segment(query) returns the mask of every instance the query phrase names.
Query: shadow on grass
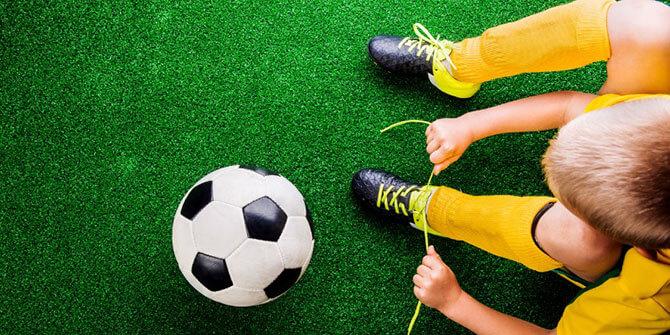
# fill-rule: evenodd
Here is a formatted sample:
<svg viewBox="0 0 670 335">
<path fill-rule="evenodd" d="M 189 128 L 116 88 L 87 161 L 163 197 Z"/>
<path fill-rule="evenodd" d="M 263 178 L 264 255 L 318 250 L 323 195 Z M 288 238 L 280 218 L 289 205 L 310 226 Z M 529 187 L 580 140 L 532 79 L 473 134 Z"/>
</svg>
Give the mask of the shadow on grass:
<svg viewBox="0 0 670 335">
<path fill-rule="evenodd" d="M 367 61 L 364 70 L 369 77 L 376 78 L 371 82 L 383 91 L 389 91 L 394 94 L 415 98 L 417 102 L 424 101 L 435 103 L 439 103 L 449 107 L 458 108 L 467 108 L 471 99 L 461 99 L 447 95 L 431 84 L 426 75 L 413 76 L 409 75 L 397 75 L 383 69 L 371 61 Z"/>
</svg>

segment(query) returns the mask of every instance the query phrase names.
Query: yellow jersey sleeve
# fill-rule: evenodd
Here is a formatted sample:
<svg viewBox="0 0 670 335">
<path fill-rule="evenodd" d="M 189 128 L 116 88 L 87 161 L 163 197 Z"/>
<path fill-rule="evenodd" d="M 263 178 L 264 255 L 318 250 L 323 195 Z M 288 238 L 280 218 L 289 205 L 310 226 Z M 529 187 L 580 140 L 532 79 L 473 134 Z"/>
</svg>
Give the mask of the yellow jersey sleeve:
<svg viewBox="0 0 670 335">
<path fill-rule="evenodd" d="M 625 102 L 650 98 L 666 98 L 670 99 L 670 95 L 660 94 L 637 94 L 627 95 L 607 94 L 605 95 L 599 96 L 594 99 L 589 103 L 585 109 L 585 112 L 590 112 L 595 110 L 604 108 L 612 106 L 622 102 Z"/>
<path fill-rule="evenodd" d="M 604 335 L 626 335 L 630 334 L 641 335 L 662 334 L 670 330 L 670 265 L 661 264 L 645 258 L 632 248 L 626 253 L 620 274 L 604 280 L 600 285 L 585 289 L 566 309 L 557 327 L 557 335 L 599 334 Z"/>
</svg>

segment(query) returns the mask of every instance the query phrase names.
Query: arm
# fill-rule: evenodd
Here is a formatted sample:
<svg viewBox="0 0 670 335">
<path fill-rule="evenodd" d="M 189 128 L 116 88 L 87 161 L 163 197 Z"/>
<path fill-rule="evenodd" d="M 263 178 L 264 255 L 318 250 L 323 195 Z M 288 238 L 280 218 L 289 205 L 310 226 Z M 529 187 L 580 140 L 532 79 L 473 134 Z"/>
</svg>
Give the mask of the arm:
<svg viewBox="0 0 670 335">
<path fill-rule="evenodd" d="M 482 335 L 489 334 L 496 334 L 535 335 L 540 334 L 544 335 L 555 334 L 555 330 L 549 330 L 528 322 L 497 311 L 482 304 L 463 291 L 458 300 L 447 310 L 441 311 L 445 316 L 467 328 L 476 334 Z"/>
<path fill-rule="evenodd" d="M 559 128 L 583 113 L 586 105 L 596 97 L 595 95 L 577 92 L 560 91 L 531 97 L 511 102 L 501 105 L 468 113 L 456 118 L 447 118 L 436 120 L 426 129 L 427 143 L 427 151 L 430 155 L 431 162 L 435 164 L 434 173 L 438 173 L 460 158 L 471 143 L 490 136 L 506 133 L 536 131 Z"/>
<path fill-rule="evenodd" d="M 469 126 L 473 134 L 474 141 L 498 134 L 518 132 L 539 131 L 559 128 L 583 113 L 585 108 L 596 96 L 591 94 L 568 91 L 561 91 L 530 97 L 482 110 L 474 111 L 461 116 Z"/>
<path fill-rule="evenodd" d="M 432 245 L 417 270 L 417 274 L 413 277 L 414 293 L 421 302 L 430 307 L 437 309 L 449 318 L 479 335 L 497 334 L 531 335 L 546 335 L 555 334 L 555 330 L 549 330 L 511 316 L 498 312 L 482 304 L 461 289 L 453 272 L 441 259 Z"/>
</svg>

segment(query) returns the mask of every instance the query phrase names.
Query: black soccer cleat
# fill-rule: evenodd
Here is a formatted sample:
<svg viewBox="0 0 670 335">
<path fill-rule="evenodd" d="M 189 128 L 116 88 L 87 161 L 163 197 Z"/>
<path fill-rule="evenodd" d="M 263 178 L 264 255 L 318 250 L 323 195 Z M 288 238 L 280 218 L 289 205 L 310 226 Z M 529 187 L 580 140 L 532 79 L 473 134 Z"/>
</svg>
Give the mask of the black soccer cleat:
<svg viewBox="0 0 670 335">
<path fill-rule="evenodd" d="M 432 46 L 425 42 L 405 37 L 380 35 L 373 38 L 369 41 L 368 46 L 369 54 L 373 61 L 385 70 L 395 74 L 410 75 L 421 75 L 432 74 L 434 51 Z"/>
<path fill-rule="evenodd" d="M 376 63 L 386 70 L 396 74 L 415 75 L 419 75 L 434 74 L 436 65 L 439 67 L 439 63 L 445 60 L 451 64 L 449 56 L 454 45 L 451 41 L 435 38 L 422 24 L 416 23 L 412 27 L 416 36 L 412 38 L 406 37 L 381 35 L 375 37 L 369 41 L 368 46 L 369 53 L 371 57 Z"/>
<path fill-rule="evenodd" d="M 383 217 L 391 220 L 395 222 L 401 222 L 408 223 L 414 227 L 425 220 L 425 209 L 429 198 L 435 188 L 432 186 L 420 186 L 403 180 L 398 177 L 384 171 L 372 169 L 362 169 L 353 176 L 351 184 L 352 190 L 356 199 L 366 208 Z"/>
<path fill-rule="evenodd" d="M 412 26 L 417 38 L 381 35 L 375 37 L 369 41 L 368 46 L 369 53 L 374 62 L 387 71 L 402 75 L 427 76 L 430 82 L 444 93 L 460 98 L 468 98 L 474 95 L 480 88 L 480 83 L 472 83 L 460 81 L 453 77 L 452 72 L 456 67 L 451 59 L 450 55 L 455 45 L 453 42 L 434 37 L 423 25 L 417 23 Z"/>
</svg>

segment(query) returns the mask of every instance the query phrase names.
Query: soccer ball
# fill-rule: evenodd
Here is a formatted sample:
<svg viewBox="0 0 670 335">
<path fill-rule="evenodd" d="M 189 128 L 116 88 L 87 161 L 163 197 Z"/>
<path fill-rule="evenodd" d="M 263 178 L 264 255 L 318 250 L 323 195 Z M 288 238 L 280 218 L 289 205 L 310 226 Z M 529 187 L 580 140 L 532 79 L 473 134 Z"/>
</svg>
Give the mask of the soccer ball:
<svg viewBox="0 0 670 335">
<path fill-rule="evenodd" d="M 201 179 L 187 193 L 180 203 L 174 218 L 172 240 L 174 253 L 181 271 L 189 283 L 199 292 L 212 300 L 231 306 L 252 306 L 272 301 L 283 294 L 300 279 L 309 264 L 314 246 L 312 222 L 302 195 L 286 178 L 263 169 L 243 166 L 231 166 L 214 171 Z"/>
</svg>

